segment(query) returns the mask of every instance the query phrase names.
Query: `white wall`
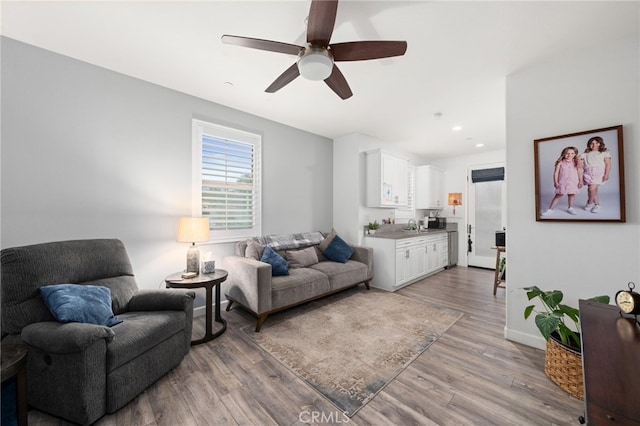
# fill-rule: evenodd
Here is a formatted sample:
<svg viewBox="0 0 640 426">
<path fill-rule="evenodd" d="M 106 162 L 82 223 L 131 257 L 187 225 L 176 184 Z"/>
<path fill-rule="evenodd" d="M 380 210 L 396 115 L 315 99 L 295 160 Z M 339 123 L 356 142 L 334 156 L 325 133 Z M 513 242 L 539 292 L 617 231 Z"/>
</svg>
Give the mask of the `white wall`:
<svg viewBox="0 0 640 426">
<path fill-rule="evenodd" d="M 352 244 L 360 244 L 361 240 L 360 234 L 359 213 L 361 196 L 360 189 L 363 184 L 364 176 L 360 169 L 358 135 L 352 134 L 334 140 L 333 145 L 333 226 L 344 240 Z"/>
<path fill-rule="evenodd" d="M 510 75 L 507 80 L 507 116 L 508 216 L 509 230 L 507 237 L 509 271 L 506 334 L 509 339 L 541 347 L 543 342 L 532 320 L 524 321 L 523 311 L 528 302 L 522 287 L 537 285 L 545 290 L 558 289 L 564 291 L 567 304 L 577 307 L 578 299 L 604 294 L 612 297 L 630 281 L 640 284 L 639 176 L 638 167 L 640 157 L 639 60 L 640 46 L 637 38 L 630 38 L 567 55 Z M 535 222 L 533 140 L 612 126 L 620 124 L 624 126 L 625 189 L 626 197 L 626 223 L 566 222 Z"/>
<path fill-rule="evenodd" d="M 185 268 L 187 245 L 175 242 L 178 217 L 191 214 L 191 119 L 197 118 L 256 132 L 263 135 L 263 234 L 331 230 L 333 208 L 332 141 L 328 139 L 139 80 L 3 37 L 2 42 L 2 69 L 1 248 L 58 240 L 93 238 L 121 238 L 127 247 L 140 288 L 158 287 L 166 275 Z M 233 251 L 233 244 L 214 244 L 201 247 L 202 252 L 211 252 L 217 261 Z"/>
</svg>

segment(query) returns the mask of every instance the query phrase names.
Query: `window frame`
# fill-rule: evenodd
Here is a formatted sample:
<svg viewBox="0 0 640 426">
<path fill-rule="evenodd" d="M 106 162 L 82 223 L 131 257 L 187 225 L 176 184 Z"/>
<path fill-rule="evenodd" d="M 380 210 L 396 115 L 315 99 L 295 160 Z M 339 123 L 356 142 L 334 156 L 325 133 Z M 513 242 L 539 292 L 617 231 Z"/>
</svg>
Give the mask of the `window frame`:
<svg viewBox="0 0 640 426">
<path fill-rule="evenodd" d="M 256 236 L 262 235 L 261 229 L 262 221 L 262 162 L 262 135 L 198 119 L 192 119 L 192 215 L 196 217 L 203 217 L 202 206 L 203 166 L 202 164 L 203 136 L 207 135 L 217 139 L 227 139 L 234 142 L 250 144 L 254 146 L 253 165 L 253 174 L 254 178 L 253 185 L 253 227 L 246 229 L 220 230 L 210 229 L 209 243 L 221 243 L 234 242 Z"/>
</svg>

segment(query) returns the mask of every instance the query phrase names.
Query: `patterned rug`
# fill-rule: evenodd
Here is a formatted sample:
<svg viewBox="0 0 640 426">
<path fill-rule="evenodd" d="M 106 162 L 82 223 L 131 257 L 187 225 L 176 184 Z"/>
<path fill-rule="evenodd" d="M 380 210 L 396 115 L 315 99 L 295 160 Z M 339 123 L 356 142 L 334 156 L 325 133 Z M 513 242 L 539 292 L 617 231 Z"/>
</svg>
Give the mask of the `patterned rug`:
<svg viewBox="0 0 640 426">
<path fill-rule="evenodd" d="M 367 291 L 359 287 L 269 317 L 259 333 L 254 332 L 255 325 L 245 326 L 242 330 L 255 340 L 257 344 L 324 396 L 349 417 L 358 411 L 456 322 L 462 316 L 460 312 L 411 299 L 397 294 L 374 290 Z"/>
</svg>

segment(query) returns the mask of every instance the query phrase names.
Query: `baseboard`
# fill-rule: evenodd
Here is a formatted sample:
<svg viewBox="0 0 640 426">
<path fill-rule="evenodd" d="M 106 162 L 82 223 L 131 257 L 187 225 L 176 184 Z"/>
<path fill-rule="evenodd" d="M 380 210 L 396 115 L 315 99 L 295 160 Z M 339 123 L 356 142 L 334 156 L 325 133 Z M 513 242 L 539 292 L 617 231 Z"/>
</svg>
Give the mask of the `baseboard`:
<svg viewBox="0 0 640 426">
<path fill-rule="evenodd" d="M 506 339 L 512 341 L 536 348 L 544 350 L 546 349 L 546 341 L 542 336 L 538 335 L 534 335 L 513 330 L 509 329 L 505 326 L 504 333 Z"/>
</svg>

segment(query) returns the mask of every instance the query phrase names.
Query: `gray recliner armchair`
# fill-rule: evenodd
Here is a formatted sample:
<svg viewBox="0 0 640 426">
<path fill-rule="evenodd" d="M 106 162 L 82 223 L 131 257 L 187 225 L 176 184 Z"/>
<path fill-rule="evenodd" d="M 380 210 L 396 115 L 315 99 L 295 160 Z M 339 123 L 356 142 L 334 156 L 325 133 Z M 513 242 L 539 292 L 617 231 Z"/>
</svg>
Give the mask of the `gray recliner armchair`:
<svg viewBox="0 0 640 426">
<path fill-rule="evenodd" d="M 1 253 L 2 342 L 22 344 L 29 348 L 27 363 L 28 403 L 34 408 L 80 424 L 91 424 L 107 413 L 113 413 L 125 405 L 180 363 L 189 350 L 192 328 L 194 291 L 180 290 L 138 290 L 126 249 L 121 241 L 114 239 L 97 239 L 54 242 L 3 249 Z M 113 313 L 123 322 L 112 327 L 78 322 L 61 323 L 55 320 L 39 293 L 39 288 L 46 285 L 67 283 L 108 287 L 111 293 Z"/>
</svg>

